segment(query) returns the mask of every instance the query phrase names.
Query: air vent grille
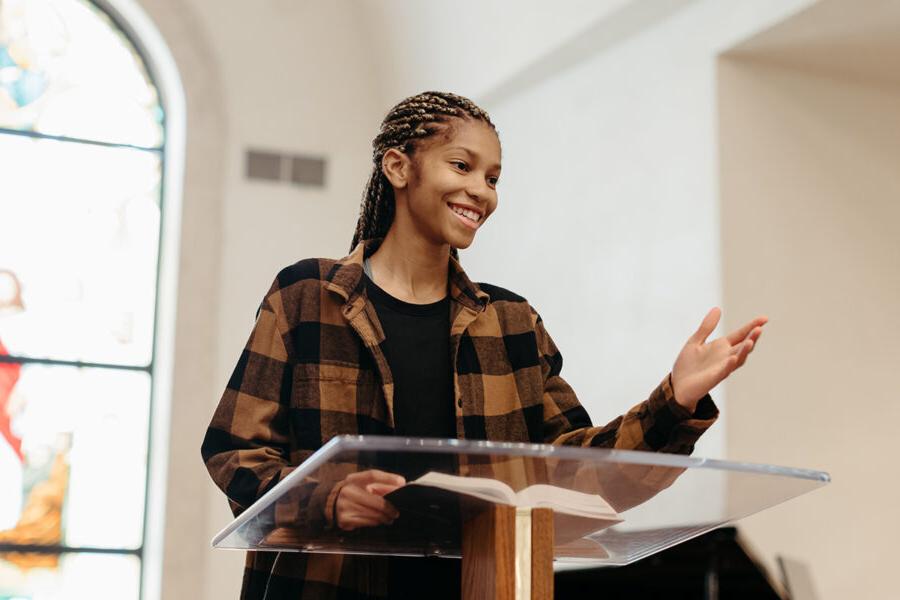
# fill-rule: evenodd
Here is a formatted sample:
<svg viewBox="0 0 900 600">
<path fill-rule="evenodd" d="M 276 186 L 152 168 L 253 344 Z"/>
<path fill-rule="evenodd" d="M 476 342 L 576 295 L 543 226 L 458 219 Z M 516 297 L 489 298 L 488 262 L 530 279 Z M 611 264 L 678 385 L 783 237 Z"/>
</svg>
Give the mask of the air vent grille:
<svg viewBox="0 0 900 600">
<path fill-rule="evenodd" d="M 324 187 L 326 163 L 325 159 L 320 157 L 301 155 L 290 155 L 269 151 L 252 149 L 246 152 L 245 169 L 245 174 L 248 179 L 273 181 L 304 186 Z"/>
</svg>

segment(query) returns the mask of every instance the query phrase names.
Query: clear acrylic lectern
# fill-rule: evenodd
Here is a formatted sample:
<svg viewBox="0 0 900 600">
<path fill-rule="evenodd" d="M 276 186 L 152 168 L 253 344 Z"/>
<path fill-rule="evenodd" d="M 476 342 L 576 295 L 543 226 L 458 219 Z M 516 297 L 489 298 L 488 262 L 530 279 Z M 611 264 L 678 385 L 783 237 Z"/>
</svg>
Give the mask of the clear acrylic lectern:
<svg viewBox="0 0 900 600">
<path fill-rule="evenodd" d="M 827 472 L 698 458 L 683 455 L 532 444 L 368 436 L 340 436 L 332 439 L 220 532 L 213 540 L 213 547 L 245 550 L 324 552 L 418 556 L 436 555 L 463 559 L 463 595 L 467 598 L 552 598 L 552 561 L 623 566 L 689 539 L 822 486 L 830 480 Z M 321 499 L 350 473 L 375 469 L 403 475 L 408 484 L 426 475 L 443 486 L 409 485 L 386 496 L 399 508 L 400 515 L 392 524 L 345 531 L 328 521 L 320 507 Z M 522 500 L 508 499 L 518 491 Z"/>
</svg>

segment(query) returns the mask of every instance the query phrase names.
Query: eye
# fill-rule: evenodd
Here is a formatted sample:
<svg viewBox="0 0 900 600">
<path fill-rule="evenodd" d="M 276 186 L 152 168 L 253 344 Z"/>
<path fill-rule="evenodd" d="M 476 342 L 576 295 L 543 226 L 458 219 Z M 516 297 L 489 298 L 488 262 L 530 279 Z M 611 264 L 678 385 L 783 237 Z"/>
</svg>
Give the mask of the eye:
<svg viewBox="0 0 900 600">
<path fill-rule="evenodd" d="M 468 166 L 464 161 L 458 160 L 449 161 L 459 169 L 464 171 L 468 170 Z"/>
<path fill-rule="evenodd" d="M 495 186 L 498 184 L 499 178 L 497 177 L 489 177 L 488 179 L 489 183 L 491 186 Z"/>
</svg>

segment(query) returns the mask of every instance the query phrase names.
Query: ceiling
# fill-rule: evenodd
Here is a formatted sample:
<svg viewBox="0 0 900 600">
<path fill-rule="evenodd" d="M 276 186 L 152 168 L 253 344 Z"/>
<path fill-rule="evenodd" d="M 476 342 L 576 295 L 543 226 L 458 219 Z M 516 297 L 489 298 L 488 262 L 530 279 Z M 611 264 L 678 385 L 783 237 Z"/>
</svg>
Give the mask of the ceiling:
<svg viewBox="0 0 900 600">
<path fill-rule="evenodd" d="M 809 8 L 748 40 L 726 53 L 723 57 L 758 60 L 841 78 L 894 85 L 900 85 L 900 3 L 896 0 L 822 0 Z"/>
</svg>

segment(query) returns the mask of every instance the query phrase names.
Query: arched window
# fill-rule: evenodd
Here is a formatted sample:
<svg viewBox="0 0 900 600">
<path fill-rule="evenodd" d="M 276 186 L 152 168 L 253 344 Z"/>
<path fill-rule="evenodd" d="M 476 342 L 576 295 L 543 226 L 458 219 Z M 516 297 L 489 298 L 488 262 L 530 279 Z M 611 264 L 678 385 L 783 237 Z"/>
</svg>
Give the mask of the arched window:
<svg viewBox="0 0 900 600">
<path fill-rule="evenodd" d="M 0 483 L 0 598 L 138 598 L 144 549 L 148 462 L 165 142 L 165 112 L 145 61 L 111 16 L 86 0 L 0 0 Z"/>
</svg>

